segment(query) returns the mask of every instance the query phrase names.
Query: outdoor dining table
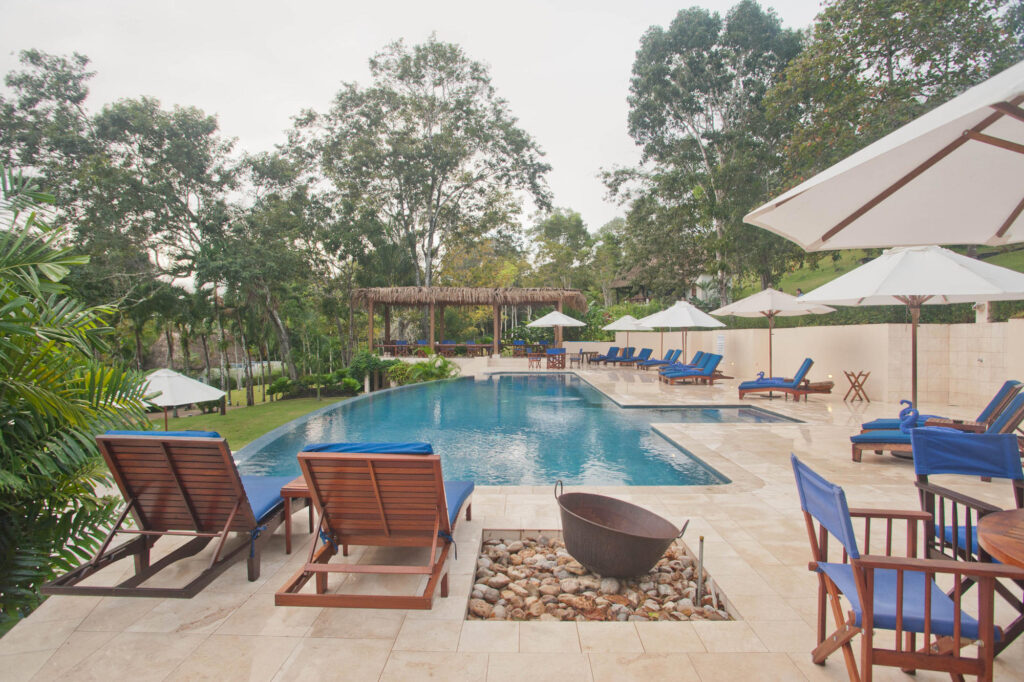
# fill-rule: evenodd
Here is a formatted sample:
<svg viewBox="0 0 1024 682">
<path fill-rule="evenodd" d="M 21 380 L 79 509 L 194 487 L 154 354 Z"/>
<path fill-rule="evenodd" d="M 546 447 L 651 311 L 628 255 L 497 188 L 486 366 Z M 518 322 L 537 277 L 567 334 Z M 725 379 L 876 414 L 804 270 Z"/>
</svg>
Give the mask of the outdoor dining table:
<svg viewBox="0 0 1024 682">
<path fill-rule="evenodd" d="M 977 525 L 978 542 L 982 548 L 994 558 L 1002 563 L 1024 568 L 1024 509 L 1014 509 L 1014 510 L 995 512 L 987 514 L 979 519 Z"/>
</svg>

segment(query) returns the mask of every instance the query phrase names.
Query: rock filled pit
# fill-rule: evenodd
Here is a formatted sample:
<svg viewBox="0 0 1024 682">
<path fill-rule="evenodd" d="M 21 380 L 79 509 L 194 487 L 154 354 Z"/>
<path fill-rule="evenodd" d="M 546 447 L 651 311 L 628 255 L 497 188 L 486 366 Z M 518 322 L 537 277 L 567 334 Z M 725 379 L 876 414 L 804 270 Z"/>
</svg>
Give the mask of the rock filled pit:
<svg viewBox="0 0 1024 682">
<path fill-rule="evenodd" d="M 474 585 L 470 596 L 467 620 L 623 621 L 665 621 L 732 620 L 724 600 L 705 571 L 702 594 L 697 596 L 697 561 L 679 542 L 673 543 L 651 571 L 644 575 L 626 579 L 603 577 L 589 571 L 568 553 L 562 540 L 550 534 L 538 534 L 507 542 L 500 538 L 485 539 L 478 557 Z"/>
</svg>

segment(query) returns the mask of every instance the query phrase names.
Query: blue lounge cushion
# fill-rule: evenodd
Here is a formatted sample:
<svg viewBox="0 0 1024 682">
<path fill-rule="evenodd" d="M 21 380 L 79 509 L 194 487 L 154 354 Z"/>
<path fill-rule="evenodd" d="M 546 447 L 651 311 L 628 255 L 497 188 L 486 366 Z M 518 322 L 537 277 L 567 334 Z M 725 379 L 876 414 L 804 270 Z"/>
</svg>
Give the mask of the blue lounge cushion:
<svg viewBox="0 0 1024 682">
<path fill-rule="evenodd" d="M 310 444 L 302 448 L 304 452 L 362 453 L 371 454 L 417 454 L 428 455 L 433 453 L 431 444 L 423 442 L 335 442 L 329 443 Z"/>
<path fill-rule="evenodd" d="M 450 526 L 454 525 L 462 506 L 474 490 L 475 486 L 474 481 L 444 481 L 444 486 Z"/>
<path fill-rule="evenodd" d="M 869 444 L 873 443 L 884 444 L 892 443 L 901 444 L 911 444 L 911 434 L 898 430 L 887 430 L 870 431 L 866 433 L 856 434 L 850 438 L 851 442 L 856 443 L 865 443 Z"/>
<path fill-rule="evenodd" d="M 896 430 L 900 428 L 901 422 L 901 418 L 880 418 L 862 424 L 862 430 Z M 919 415 L 917 423 L 917 427 L 922 427 L 928 419 L 937 418 L 942 418 L 937 415 Z"/>
<path fill-rule="evenodd" d="M 754 380 L 742 382 L 739 386 L 740 389 L 754 388 L 775 387 L 785 384 L 782 380 L 774 379 L 769 379 L 767 380 Z"/>
<path fill-rule="evenodd" d="M 874 627 L 883 629 L 894 630 L 896 626 L 897 603 L 897 574 L 896 570 L 876 569 L 874 589 Z M 924 633 L 924 592 L 926 576 L 922 571 L 904 571 L 903 592 L 903 617 L 902 624 L 905 631 Z M 954 603 L 933 580 L 928 582 L 931 595 L 931 633 L 951 637 L 954 633 Z M 852 568 L 849 564 L 829 563 L 817 563 L 818 568 L 830 578 L 849 601 L 855 613 L 857 626 L 861 625 L 862 612 Z M 965 612 L 961 612 L 961 635 L 972 640 L 978 638 L 979 625 L 977 620 Z M 996 642 L 1002 638 L 1001 629 L 995 628 Z"/>
<path fill-rule="evenodd" d="M 187 430 L 179 431 L 147 431 L 125 430 L 107 430 L 104 435 L 139 436 L 172 437 L 211 438 L 221 438 L 219 433 L 212 431 Z"/>
<path fill-rule="evenodd" d="M 256 520 L 260 522 L 284 501 L 280 495 L 280 489 L 295 478 L 291 476 L 240 476 L 241 480 Z"/>
</svg>

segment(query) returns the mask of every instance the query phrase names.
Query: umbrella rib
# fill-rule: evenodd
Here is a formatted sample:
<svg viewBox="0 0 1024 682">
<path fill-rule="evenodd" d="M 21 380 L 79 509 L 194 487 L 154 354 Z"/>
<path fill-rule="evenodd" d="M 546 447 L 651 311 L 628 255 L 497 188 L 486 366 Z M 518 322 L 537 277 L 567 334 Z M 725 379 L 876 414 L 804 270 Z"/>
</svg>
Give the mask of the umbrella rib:
<svg viewBox="0 0 1024 682">
<path fill-rule="evenodd" d="M 1010 227 L 1017 219 L 1024 210 L 1024 197 L 1021 200 L 996 232 L 994 236 L 997 238 L 1003 237 Z"/>
<path fill-rule="evenodd" d="M 999 148 L 1017 153 L 1024 154 L 1024 145 L 997 137 L 970 130 L 964 132 L 965 136 L 973 140 L 994 146 Z"/>
<path fill-rule="evenodd" d="M 968 135 L 972 132 L 979 133 L 1001 118 L 1005 115 L 1002 110 L 998 109 L 992 113 L 964 134 L 951 142 L 895 182 L 826 232 L 821 238 L 821 242 L 826 242 L 845 228 L 903 187 L 911 182 L 931 167 L 940 161 L 971 139 Z M 1014 105 L 1024 101 L 1024 95 L 1019 95 L 1012 99 L 1009 104 Z"/>
<path fill-rule="evenodd" d="M 990 105 L 992 108 L 1020 121 L 1024 122 L 1024 110 L 1017 106 L 1008 102 L 1000 102 Z"/>
</svg>

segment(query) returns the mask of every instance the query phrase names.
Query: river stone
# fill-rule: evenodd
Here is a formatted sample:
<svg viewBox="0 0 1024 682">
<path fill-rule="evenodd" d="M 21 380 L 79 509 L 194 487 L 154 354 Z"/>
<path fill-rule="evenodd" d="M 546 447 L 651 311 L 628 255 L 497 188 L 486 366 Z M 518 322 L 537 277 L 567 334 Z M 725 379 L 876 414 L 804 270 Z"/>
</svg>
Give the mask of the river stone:
<svg viewBox="0 0 1024 682">
<path fill-rule="evenodd" d="M 643 609 L 647 611 L 651 611 L 656 612 L 660 610 L 660 604 L 653 599 L 647 599 L 643 604 Z"/>
<path fill-rule="evenodd" d="M 500 595 L 498 591 L 494 588 L 489 587 L 484 590 L 483 595 L 484 600 L 490 603 L 496 603 L 500 599 Z"/>
<path fill-rule="evenodd" d="M 471 599 L 469 603 L 469 609 L 470 613 L 480 618 L 486 619 L 490 617 L 493 611 L 493 607 L 485 601 L 478 599 Z"/>
<path fill-rule="evenodd" d="M 584 575 L 579 577 L 579 583 L 581 588 L 585 590 L 598 591 L 601 585 L 601 580 L 592 575 Z"/>
<path fill-rule="evenodd" d="M 599 590 L 606 595 L 617 595 L 620 590 L 620 584 L 618 580 L 614 578 L 603 578 L 600 582 Z"/>
<path fill-rule="evenodd" d="M 535 618 L 542 615 L 546 613 L 545 604 L 538 600 L 528 606 L 526 610 L 529 615 L 535 617 Z"/>
<path fill-rule="evenodd" d="M 514 541 L 509 543 L 506 550 L 512 553 L 521 551 L 524 547 L 524 543 L 521 541 Z"/>
<path fill-rule="evenodd" d="M 657 592 L 659 597 L 673 597 L 677 594 L 674 588 L 669 584 L 662 584 L 658 586 Z"/>
<path fill-rule="evenodd" d="M 544 595 L 553 596 L 558 595 L 561 591 L 560 585 L 556 584 L 546 584 L 540 586 L 540 593 Z"/>
<path fill-rule="evenodd" d="M 486 584 L 492 588 L 501 589 L 508 585 L 513 581 L 506 575 L 495 575 L 487 580 Z"/>
<path fill-rule="evenodd" d="M 492 611 L 491 617 L 497 620 L 505 620 L 506 616 L 506 610 L 505 606 L 501 605 L 496 605 Z"/>
<path fill-rule="evenodd" d="M 574 579 L 568 578 L 560 580 L 560 588 L 563 593 L 576 594 L 580 589 L 580 582 Z"/>
<path fill-rule="evenodd" d="M 514 582 L 509 584 L 507 589 L 511 592 L 518 596 L 522 597 L 526 597 L 531 594 L 529 589 L 519 582 Z"/>
<path fill-rule="evenodd" d="M 577 562 L 573 561 L 565 565 L 565 570 L 576 575 L 582 575 L 586 573 L 587 569 Z"/>
</svg>

